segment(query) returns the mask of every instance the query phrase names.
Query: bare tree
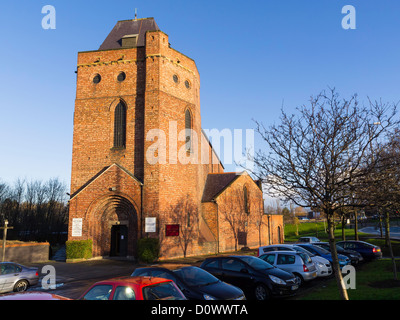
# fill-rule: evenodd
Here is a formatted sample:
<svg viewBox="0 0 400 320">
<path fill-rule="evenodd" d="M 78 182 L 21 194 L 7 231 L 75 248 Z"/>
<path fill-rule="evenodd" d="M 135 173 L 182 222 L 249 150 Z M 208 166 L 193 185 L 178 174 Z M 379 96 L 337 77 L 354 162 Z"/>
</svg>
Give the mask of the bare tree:
<svg viewBox="0 0 400 320">
<path fill-rule="evenodd" d="M 347 300 L 348 296 L 339 266 L 334 233 L 334 214 L 343 208 L 354 205 L 350 196 L 350 191 L 354 189 L 356 181 L 368 172 L 359 169 L 365 165 L 367 151 L 371 143 L 381 136 L 395 124 L 396 105 L 392 105 L 369 101 L 367 106 L 360 105 L 356 95 L 352 96 L 349 100 L 340 99 L 334 88 L 327 92 L 323 91 L 315 97 L 311 97 L 309 106 L 303 105 L 297 109 L 298 115 L 288 115 L 282 109 L 281 123 L 267 128 L 261 123 L 256 120 L 256 130 L 267 145 L 267 151 L 260 151 L 256 153 L 253 160 L 257 169 L 256 174 L 265 181 L 270 196 L 279 197 L 286 201 L 291 201 L 297 205 L 318 209 L 325 213 L 328 224 L 329 241 L 333 260 L 333 267 L 341 298 Z"/>
<path fill-rule="evenodd" d="M 175 223 L 179 224 L 180 227 L 178 241 L 180 247 L 181 247 L 184 257 L 186 257 L 189 246 L 195 240 L 194 236 L 198 228 L 198 208 L 193 201 L 188 194 L 184 197 L 180 198 L 178 202 L 171 206 L 168 212 L 168 217 Z"/>
<path fill-rule="evenodd" d="M 392 260 L 394 279 L 397 280 L 397 269 L 392 247 L 390 236 L 390 214 L 395 212 L 400 203 L 400 132 L 396 131 L 386 143 L 376 148 L 371 148 L 371 154 L 370 158 L 374 158 L 377 148 L 382 149 L 378 152 L 382 155 L 378 161 L 368 165 L 374 165 L 372 169 L 366 169 L 372 172 L 363 179 L 363 188 L 359 188 L 359 196 L 360 200 L 365 202 L 369 207 L 376 207 L 378 211 L 384 216 L 385 236 L 385 245 L 389 248 L 389 252 Z"/>
<path fill-rule="evenodd" d="M 245 199 L 243 189 L 240 187 L 236 187 L 228 193 L 224 193 L 219 197 L 218 206 L 218 210 L 221 215 L 222 220 L 228 223 L 234 239 L 234 243 L 235 251 L 237 251 L 240 238 L 240 234 L 245 235 L 247 234 L 247 226 L 248 214 L 245 208 Z"/>
</svg>

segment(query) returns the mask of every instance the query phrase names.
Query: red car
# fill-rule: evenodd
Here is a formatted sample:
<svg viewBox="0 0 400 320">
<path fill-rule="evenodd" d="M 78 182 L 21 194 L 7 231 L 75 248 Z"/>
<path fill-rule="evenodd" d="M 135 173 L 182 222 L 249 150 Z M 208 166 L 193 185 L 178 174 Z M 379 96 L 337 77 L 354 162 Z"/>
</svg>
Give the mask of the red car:
<svg viewBox="0 0 400 320">
<path fill-rule="evenodd" d="M 78 299 L 80 300 L 186 300 L 186 298 L 172 280 L 154 277 L 133 277 L 125 276 L 127 277 L 122 277 L 101 281 L 94 284 Z"/>
<path fill-rule="evenodd" d="M 0 300 L 71 300 L 69 298 L 54 294 L 43 292 L 29 291 L 31 292 L 27 292 L 13 293 L 9 294 L 0 296 Z"/>
</svg>

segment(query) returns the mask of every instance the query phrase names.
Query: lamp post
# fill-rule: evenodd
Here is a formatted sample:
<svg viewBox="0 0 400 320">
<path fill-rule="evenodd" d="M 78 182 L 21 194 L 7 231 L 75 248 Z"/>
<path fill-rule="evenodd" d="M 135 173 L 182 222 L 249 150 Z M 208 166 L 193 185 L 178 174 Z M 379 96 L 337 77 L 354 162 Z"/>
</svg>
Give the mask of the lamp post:
<svg viewBox="0 0 400 320">
<path fill-rule="evenodd" d="M 9 229 L 13 229 L 13 227 L 8 227 L 8 220 L 5 220 L 4 225 L 5 226 L 0 228 L 1 229 L 3 229 L 3 237 L 2 254 L 2 262 L 4 262 L 5 258 L 6 239 L 7 235 L 7 230 Z"/>
</svg>

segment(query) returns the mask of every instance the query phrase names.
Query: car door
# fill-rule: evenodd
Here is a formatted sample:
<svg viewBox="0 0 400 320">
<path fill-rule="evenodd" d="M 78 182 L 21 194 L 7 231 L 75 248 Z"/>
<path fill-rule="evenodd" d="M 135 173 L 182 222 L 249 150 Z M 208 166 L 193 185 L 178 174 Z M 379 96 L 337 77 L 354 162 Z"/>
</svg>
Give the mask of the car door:
<svg viewBox="0 0 400 320">
<path fill-rule="evenodd" d="M 296 256 L 292 254 L 279 253 L 277 256 L 276 260 L 276 264 L 275 266 L 285 271 L 289 272 L 293 272 Z"/>
<path fill-rule="evenodd" d="M 13 291 L 13 288 L 15 283 L 18 279 L 19 275 L 18 273 L 15 273 L 15 265 L 11 263 L 4 263 L 3 265 L 2 263 L 2 268 L 1 272 L 0 281 L 1 291 L 4 292 L 9 292 Z"/>
<path fill-rule="evenodd" d="M 221 260 L 222 273 L 225 280 L 224 281 L 233 285 L 237 286 L 245 291 L 252 287 L 252 279 L 251 270 L 242 262 L 237 259 L 233 258 L 227 258 Z"/>
</svg>

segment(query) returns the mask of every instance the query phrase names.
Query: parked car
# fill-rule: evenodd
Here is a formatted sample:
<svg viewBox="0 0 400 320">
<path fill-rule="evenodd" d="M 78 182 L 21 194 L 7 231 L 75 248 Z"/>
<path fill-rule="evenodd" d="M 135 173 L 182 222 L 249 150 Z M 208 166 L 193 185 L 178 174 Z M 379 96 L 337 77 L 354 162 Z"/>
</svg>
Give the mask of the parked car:
<svg viewBox="0 0 400 320">
<path fill-rule="evenodd" d="M 278 244 L 276 245 L 261 246 L 258 251 L 260 256 L 268 252 L 273 251 L 287 251 L 302 252 L 308 254 L 315 265 L 317 270 L 317 277 L 324 277 L 332 275 L 332 267 L 330 261 L 320 256 L 315 255 L 305 249 L 294 244 Z"/>
<path fill-rule="evenodd" d="M 332 263 L 332 256 L 330 252 L 314 244 L 299 244 L 301 243 L 297 244 L 297 245 L 318 256 L 320 256 L 328 260 Z M 350 264 L 350 259 L 344 255 L 338 254 L 339 265 L 341 269 L 342 268 L 346 265 Z"/>
<path fill-rule="evenodd" d="M 298 241 L 296 242 L 299 243 L 313 243 L 320 242 L 320 240 L 316 237 L 308 236 L 304 236 L 306 237 L 300 237 Z"/>
<path fill-rule="evenodd" d="M 263 260 L 253 256 L 224 256 L 208 258 L 201 264 L 201 268 L 206 270 L 221 280 L 241 288 L 245 293 L 247 298 L 254 298 L 258 300 L 266 300 L 272 297 L 278 297 L 292 295 L 296 293 L 299 287 L 297 280 L 293 274 L 275 267 Z"/>
<path fill-rule="evenodd" d="M 29 287 L 37 284 L 39 280 L 39 274 L 37 268 L 30 268 L 17 263 L 9 262 L 0 262 L 0 293 L 15 292 L 21 292 L 26 291 Z"/>
<path fill-rule="evenodd" d="M 337 242 L 337 245 L 347 250 L 352 250 L 357 252 L 360 253 L 365 260 L 379 259 L 382 258 L 382 252 L 380 247 L 363 241 L 349 240 L 347 241 L 341 241 Z"/>
<path fill-rule="evenodd" d="M 189 266 L 171 270 L 166 268 L 154 267 L 137 268 L 132 274 L 132 276 L 147 276 L 164 278 L 172 280 L 181 290 L 187 299 L 192 300 L 245 300 L 245 295 L 241 289 L 232 285 L 226 283 L 220 280 L 205 270 L 194 266 Z"/>
<path fill-rule="evenodd" d="M 155 277 L 134 277 L 126 276 L 97 282 L 90 287 L 78 300 L 186 300 L 184 295 L 172 280 Z"/>
<path fill-rule="evenodd" d="M 301 285 L 305 282 L 317 278 L 317 273 L 315 264 L 311 260 L 310 256 L 305 253 L 303 253 L 292 251 L 272 251 L 265 254 L 259 257 L 270 264 L 288 272 L 294 273 L 298 283 Z"/>
<path fill-rule="evenodd" d="M 348 257 L 350 259 L 350 263 L 353 265 L 357 265 L 358 264 L 364 260 L 361 254 L 355 251 L 345 249 L 338 245 L 336 245 L 336 247 L 337 253 Z M 315 243 L 315 245 L 321 247 L 330 252 L 331 252 L 330 245 L 329 243 L 325 242 L 321 242 L 319 243 Z"/>
<path fill-rule="evenodd" d="M 27 292 L 23 292 L 13 293 L 2 295 L 0 296 L 0 300 L 72 300 L 72 299 L 62 296 L 59 295 L 46 292 L 29 291 Z"/>
</svg>

